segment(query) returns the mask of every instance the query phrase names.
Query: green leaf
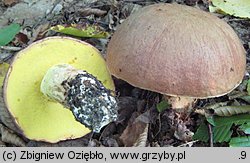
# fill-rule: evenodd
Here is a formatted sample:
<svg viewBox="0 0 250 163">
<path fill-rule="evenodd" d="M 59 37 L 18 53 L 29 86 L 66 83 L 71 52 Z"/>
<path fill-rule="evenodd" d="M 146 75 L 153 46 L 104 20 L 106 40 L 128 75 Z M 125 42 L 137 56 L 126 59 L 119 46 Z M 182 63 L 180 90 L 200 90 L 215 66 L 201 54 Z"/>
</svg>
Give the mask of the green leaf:
<svg viewBox="0 0 250 163">
<path fill-rule="evenodd" d="M 206 127 L 205 123 L 202 123 L 199 127 L 195 133 L 192 138 L 194 140 L 200 140 L 206 142 L 208 142 L 209 139 L 207 125 Z"/>
<path fill-rule="evenodd" d="M 232 135 L 232 131 L 230 130 L 233 124 L 236 124 L 241 126 L 243 125 L 243 129 L 247 130 L 248 132 L 247 125 L 244 126 L 244 124 L 249 123 L 250 123 L 250 115 L 248 114 L 243 114 L 241 115 L 236 115 L 229 117 L 224 117 L 214 116 L 214 121 L 215 125 L 213 128 L 213 138 L 214 142 L 226 142 L 230 141 Z M 195 133 L 193 137 L 194 140 L 208 141 L 209 138 L 207 126 L 203 124 L 201 124 Z"/>
<path fill-rule="evenodd" d="M 157 104 L 156 109 L 157 107 L 158 112 L 161 112 L 168 108 L 169 108 L 170 105 L 169 104 L 167 101 L 164 100 L 162 101 L 161 102 Z"/>
<path fill-rule="evenodd" d="M 232 133 L 232 131 L 230 131 L 232 124 L 226 124 L 228 125 L 218 126 L 214 126 L 212 130 L 213 136 L 213 141 L 216 142 L 228 142 L 230 140 Z M 201 124 L 195 133 L 193 137 L 193 140 L 198 140 L 206 142 L 209 140 L 208 129 L 206 125 L 205 124 Z"/>
<path fill-rule="evenodd" d="M 222 116 L 230 116 L 238 114 L 249 113 L 250 111 L 250 105 L 241 105 L 237 106 L 224 106 L 216 108 L 213 109 L 215 114 L 215 115 Z"/>
<path fill-rule="evenodd" d="M 232 127 L 232 123 L 228 123 L 230 124 L 220 125 L 222 126 L 217 126 L 213 128 L 213 138 L 214 142 L 220 142 L 218 143 L 224 142 L 228 142 L 230 140 L 232 133 L 233 132 L 229 129 Z"/>
<path fill-rule="evenodd" d="M 215 120 L 216 126 L 229 124 L 230 123 L 243 124 L 249 122 L 250 122 L 250 115 L 248 114 L 243 114 L 239 115 L 235 115 L 230 117 L 223 117 L 215 116 Z"/>
<path fill-rule="evenodd" d="M 210 4 L 209 9 L 209 11 L 212 12 L 219 12 L 219 13 L 232 15 L 237 17 L 246 18 L 250 18 L 250 1 L 248 0 L 211 0 L 212 2 L 212 7 Z"/>
<path fill-rule="evenodd" d="M 249 96 L 250 94 L 250 80 L 248 80 L 247 83 L 247 90 Z"/>
<path fill-rule="evenodd" d="M 238 98 L 241 99 L 248 103 L 250 103 L 250 96 L 248 95 L 246 96 L 242 96 Z"/>
<path fill-rule="evenodd" d="M 231 139 L 229 145 L 232 147 L 250 147 L 250 138 L 246 136 L 244 137 L 236 137 Z"/>
<path fill-rule="evenodd" d="M 19 24 L 10 24 L 10 25 L 5 27 L 1 29 L 0 30 L 0 46 L 4 46 L 8 44 L 8 43 L 12 41 L 16 34 L 19 33 L 19 32 L 21 28 Z"/>
<path fill-rule="evenodd" d="M 74 36 L 81 37 L 101 38 L 106 38 L 109 34 L 109 33 L 104 31 L 97 25 L 91 25 L 87 24 L 83 26 L 78 25 L 74 24 L 71 25 L 66 26 L 60 25 L 54 26 L 49 29 L 56 31 L 57 32 L 58 32 Z"/>
<path fill-rule="evenodd" d="M 211 115 L 205 114 L 205 115 L 207 122 L 208 122 L 212 125 L 215 126 L 215 124 L 214 117 Z"/>
<path fill-rule="evenodd" d="M 246 134 L 250 134 L 250 123 L 244 123 L 246 124 L 242 124 L 240 127 L 241 130 Z"/>
</svg>

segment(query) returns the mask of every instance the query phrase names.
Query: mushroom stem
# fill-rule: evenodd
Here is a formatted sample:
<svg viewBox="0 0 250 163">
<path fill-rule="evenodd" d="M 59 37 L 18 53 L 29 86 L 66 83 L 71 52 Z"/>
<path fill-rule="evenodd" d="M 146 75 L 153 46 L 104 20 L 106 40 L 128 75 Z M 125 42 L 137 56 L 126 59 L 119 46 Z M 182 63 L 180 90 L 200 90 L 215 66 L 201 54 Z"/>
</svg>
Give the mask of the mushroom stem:
<svg viewBox="0 0 250 163">
<path fill-rule="evenodd" d="M 192 106 L 196 100 L 195 98 L 182 96 L 170 96 L 164 95 L 164 99 L 166 99 L 171 105 L 173 109 L 183 110 L 183 109 L 188 112 L 191 108 L 192 110 Z"/>
<path fill-rule="evenodd" d="M 71 110 L 74 115 L 76 120 L 83 124 L 95 132 L 99 133 L 102 127 L 113 121 L 117 120 L 117 103 L 115 97 L 112 95 L 110 90 L 106 89 L 103 85 L 97 78 L 85 71 L 76 69 L 72 66 L 65 64 L 57 65 L 50 68 L 45 75 L 41 83 L 41 92 L 46 96 L 60 103 L 67 108 Z"/>
</svg>

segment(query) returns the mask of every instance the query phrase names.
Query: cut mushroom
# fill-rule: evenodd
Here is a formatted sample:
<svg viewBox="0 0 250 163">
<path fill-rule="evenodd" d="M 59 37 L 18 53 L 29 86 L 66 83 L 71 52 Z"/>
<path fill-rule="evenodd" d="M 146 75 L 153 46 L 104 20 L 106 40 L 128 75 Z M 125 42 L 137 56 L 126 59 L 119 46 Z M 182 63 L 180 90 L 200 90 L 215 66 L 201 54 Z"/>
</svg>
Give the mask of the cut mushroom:
<svg viewBox="0 0 250 163">
<path fill-rule="evenodd" d="M 114 85 L 111 76 L 108 71 L 104 59 L 94 47 L 84 42 L 78 40 L 65 37 L 51 37 L 34 43 L 25 49 L 19 52 L 15 57 L 5 79 L 4 90 L 4 98 L 6 106 L 6 110 L 13 119 L 15 126 L 19 129 L 21 134 L 30 139 L 49 142 L 57 142 L 61 140 L 72 139 L 81 137 L 92 131 L 99 132 L 101 128 L 110 122 L 116 120 L 116 101 L 112 91 L 114 91 Z"/>
<path fill-rule="evenodd" d="M 124 80 L 136 87 L 153 91 L 177 98 L 172 106 L 184 107 L 189 98 L 196 99 L 200 99 L 216 97 L 224 95 L 236 88 L 241 82 L 245 72 L 246 62 L 245 51 L 239 39 L 234 31 L 228 24 L 211 14 L 192 7 L 175 4 L 157 4 L 145 7 L 130 16 L 120 25 L 114 34 L 109 43 L 107 51 L 107 62 L 110 72 L 116 77 Z"/>
<path fill-rule="evenodd" d="M 115 97 L 113 97 L 110 90 L 106 89 L 100 81 L 95 77 L 87 72 L 82 70 L 78 70 L 67 64 L 52 66 L 47 72 L 44 77 L 41 84 L 41 92 L 48 97 L 60 103 L 64 106 L 70 109 L 73 113 L 77 121 L 83 124 L 87 127 L 95 132 L 99 133 L 102 127 L 117 119 L 117 105 Z"/>
</svg>

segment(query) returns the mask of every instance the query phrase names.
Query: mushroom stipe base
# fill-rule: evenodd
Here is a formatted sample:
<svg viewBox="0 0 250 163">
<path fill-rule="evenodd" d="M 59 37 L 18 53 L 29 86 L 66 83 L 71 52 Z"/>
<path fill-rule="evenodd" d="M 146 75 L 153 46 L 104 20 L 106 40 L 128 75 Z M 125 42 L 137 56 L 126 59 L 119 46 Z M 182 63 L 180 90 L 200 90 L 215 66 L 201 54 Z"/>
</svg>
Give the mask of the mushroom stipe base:
<svg viewBox="0 0 250 163">
<path fill-rule="evenodd" d="M 82 70 L 78 70 L 71 66 L 67 64 L 62 64 L 53 66 L 48 70 L 43 79 L 41 85 L 41 91 L 44 95 L 53 100 L 60 103 L 67 108 L 71 110 L 74 115 L 75 119 L 86 127 L 95 132 L 99 133 L 102 127 L 113 121 L 117 120 L 117 103 L 115 97 L 113 97 L 110 90 L 106 89 L 104 85 L 95 77 L 86 71 Z"/>
<path fill-rule="evenodd" d="M 87 127 L 95 132 L 99 133 L 102 127 L 113 121 L 117 120 L 117 105 L 115 97 L 112 96 L 110 90 L 106 89 L 100 81 L 92 75 L 86 72 L 87 71 L 82 71 L 73 78 L 69 80 L 65 80 L 62 84 L 66 91 L 66 106 L 71 110 L 75 117 L 77 121 L 83 124 Z"/>
</svg>

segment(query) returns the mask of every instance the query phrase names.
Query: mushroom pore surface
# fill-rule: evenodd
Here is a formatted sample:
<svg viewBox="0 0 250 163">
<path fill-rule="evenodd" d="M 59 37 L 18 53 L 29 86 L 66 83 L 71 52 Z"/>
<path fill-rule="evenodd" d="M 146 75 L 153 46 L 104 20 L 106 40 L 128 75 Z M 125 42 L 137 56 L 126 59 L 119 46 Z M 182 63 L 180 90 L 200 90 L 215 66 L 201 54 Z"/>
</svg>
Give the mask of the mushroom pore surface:
<svg viewBox="0 0 250 163">
<path fill-rule="evenodd" d="M 228 24 L 211 14 L 192 7 L 174 4 L 157 4 L 145 7 L 128 17 L 119 27 L 112 37 L 107 50 L 107 61 L 108 67 L 111 73 L 118 78 L 122 79 L 137 87 L 173 96 L 186 96 L 198 98 L 204 98 L 221 96 L 231 91 L 241 82 L 245 72 L 246 60 L 245 51 L 238 37 L 234 31 Z"/>
</svg>

